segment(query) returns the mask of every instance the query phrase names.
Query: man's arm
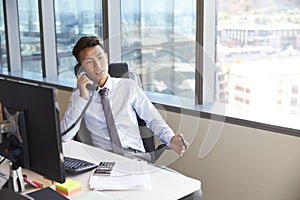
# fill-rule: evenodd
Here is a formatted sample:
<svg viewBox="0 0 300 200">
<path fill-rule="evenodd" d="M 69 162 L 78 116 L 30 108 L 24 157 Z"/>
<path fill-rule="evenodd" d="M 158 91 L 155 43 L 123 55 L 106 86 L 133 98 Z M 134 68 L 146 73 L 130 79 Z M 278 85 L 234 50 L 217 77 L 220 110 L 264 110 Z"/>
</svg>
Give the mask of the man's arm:
<svg viewBox="0 0 300 200">
<path fill-rule="evenodd" d="M 146 122 L 146 126 L 156 135 L 159 136 L 162 142 L 170 147 L 177 153 L 181 156 L 187 149 L 189 145 L 184 139 L 182 134 L 178 133 L 176 135 L 173 131 L 163 119 L 158 111 L 143 91 L 142 89 L 138 89 L 136 95 L 134 95 L 136 98 L 133 105 L 136 111 L 140 118 L 141 118 Z"/>
<path fill-rule="evenodd" d="M 62 119 L 60 123 L 61 133 L 64 133 L 68 128 L 72 126 L 82 113 L 84 107 L 88 101 L 80 97 L 79 94 L 78 90 L 71 94 L 69 105 L 64 115 L 63 121 Z M 74 126 L 75 127 L 71 130 L 65 135 L 62 138 L 63 141 L 67 141 L 71 140 L 75 136 L 79 129 L 81 120 Z"/>
</svg>

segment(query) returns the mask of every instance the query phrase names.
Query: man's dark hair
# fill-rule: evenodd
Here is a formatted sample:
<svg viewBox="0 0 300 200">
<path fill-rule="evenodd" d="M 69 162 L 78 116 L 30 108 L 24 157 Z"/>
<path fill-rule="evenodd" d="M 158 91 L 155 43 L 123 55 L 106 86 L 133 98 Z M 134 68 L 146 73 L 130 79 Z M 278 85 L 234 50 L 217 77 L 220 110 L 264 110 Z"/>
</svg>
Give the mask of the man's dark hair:
<svg viewBox="0 0 300 200">
<path fill-rule="evenodd" d="M 73 56 L 75 57 L 78 62 L 80 62 L 79 59 L 79 55 L 82 50 L 88 47 L 91 47 L 99 45 L 102 49 L 104 49 L 103 45 L 100 43 L 100 39 L 96 36 L 84 36 L 79 39 L 75 45 L 72 52 Z"/>
</svg>

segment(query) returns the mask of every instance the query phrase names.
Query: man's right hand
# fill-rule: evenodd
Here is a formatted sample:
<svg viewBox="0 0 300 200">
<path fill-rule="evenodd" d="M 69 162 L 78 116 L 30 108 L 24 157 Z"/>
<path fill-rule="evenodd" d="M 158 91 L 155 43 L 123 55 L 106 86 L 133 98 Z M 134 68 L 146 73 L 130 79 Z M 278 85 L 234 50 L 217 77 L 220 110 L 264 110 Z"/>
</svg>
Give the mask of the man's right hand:
<svg viewBox="0 0 300 200">
<path fill-rule="evenodd" d="M 176 134 L 176 135 L 172 137 L 170 144 L 171 148 L 177 153 L 178 153 L 179 156 L 182 156 L 188 148 L 189 147 L 189 143 L 186 142 L 183 137 L 183 134 L 179 133 Z"/>
<path fill-rule="evenodd" d="M 93 84 L 93 81 L 88 78 L 85 74 L 80 74 L 82 75 L 77 75 L 77 88 L 78 88 L 80 92 L 80 96 L 85 99 L 88 99 L 89 93 L 88 89 L 86 87 L 87 84 Z"/>
</svg>

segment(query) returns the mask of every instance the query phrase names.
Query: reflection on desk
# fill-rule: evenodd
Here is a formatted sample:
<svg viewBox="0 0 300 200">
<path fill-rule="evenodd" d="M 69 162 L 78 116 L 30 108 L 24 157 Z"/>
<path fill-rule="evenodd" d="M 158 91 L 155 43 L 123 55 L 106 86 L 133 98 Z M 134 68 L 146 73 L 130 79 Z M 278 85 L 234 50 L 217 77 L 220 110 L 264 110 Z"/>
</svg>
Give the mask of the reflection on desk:
<svg viewBox="0 0 300 200">
<path fill-rule="evenodd" d="M 176 173 L 166 170 L 144 163 L 139 170 L 131 170 L 131 168 L 127 166 L 127 168 L 123 166 L 122 170 L 132 173 L 147 177 L 148 185 L 146 188 L 137 190 L 107 191 L 101 191 L 102 193 L 117 199 L 124 200 L 141 200 L 139 199 L 148 200 L 159 199 L 172 200 L 181 198 L 201 188 L 201 181 Z M 86 160 L 92 163 L 98 164 L 102 161 L 113 161 L 117 163 L 125 163 L 140 162 L 142 161 L 137 161 L 106 151 L 75 141 L 71 141 L 69 142 L 63 143 L 63 152 L 65 156 L 73 157 Z M 86 193 L 91 191 L 89 184 L 90 178 L 93 171 L 90 171 L 69 177 L 82 183 L 82 191 L 71 196 L 68 196 L 69 199 L 75 199 L 88 194 Z M 31 179 L 41 178 L 41 176 L 35 173 L 25 169 L 23 169 L 23 174 L 25 174 Z M 0 167 L 0 170 L 4 172 L 8 172 L 8 162 L 4 162 Z M 26 193 L 37 189 L 30 189 L 26 188 Z M 53 190 L 54 186 L 52 186 Z"/>
</svg>

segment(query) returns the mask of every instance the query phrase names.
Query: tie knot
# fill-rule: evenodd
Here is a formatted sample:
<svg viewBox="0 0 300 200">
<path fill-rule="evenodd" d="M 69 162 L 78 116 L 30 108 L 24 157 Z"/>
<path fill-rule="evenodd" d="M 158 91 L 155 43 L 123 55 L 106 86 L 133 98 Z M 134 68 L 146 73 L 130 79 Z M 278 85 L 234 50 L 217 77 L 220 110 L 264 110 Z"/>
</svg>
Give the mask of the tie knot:
<svg viewBox="0 0 300 200">
<path fill-rule="evenodd" d="M 101 95 L 103 95 L 107 96 L 108 94 L 109 89 L 107 88 L 102 88 L 104 89 L 100 89 L 100 91 L 99 91 Z"/>
</svg>

